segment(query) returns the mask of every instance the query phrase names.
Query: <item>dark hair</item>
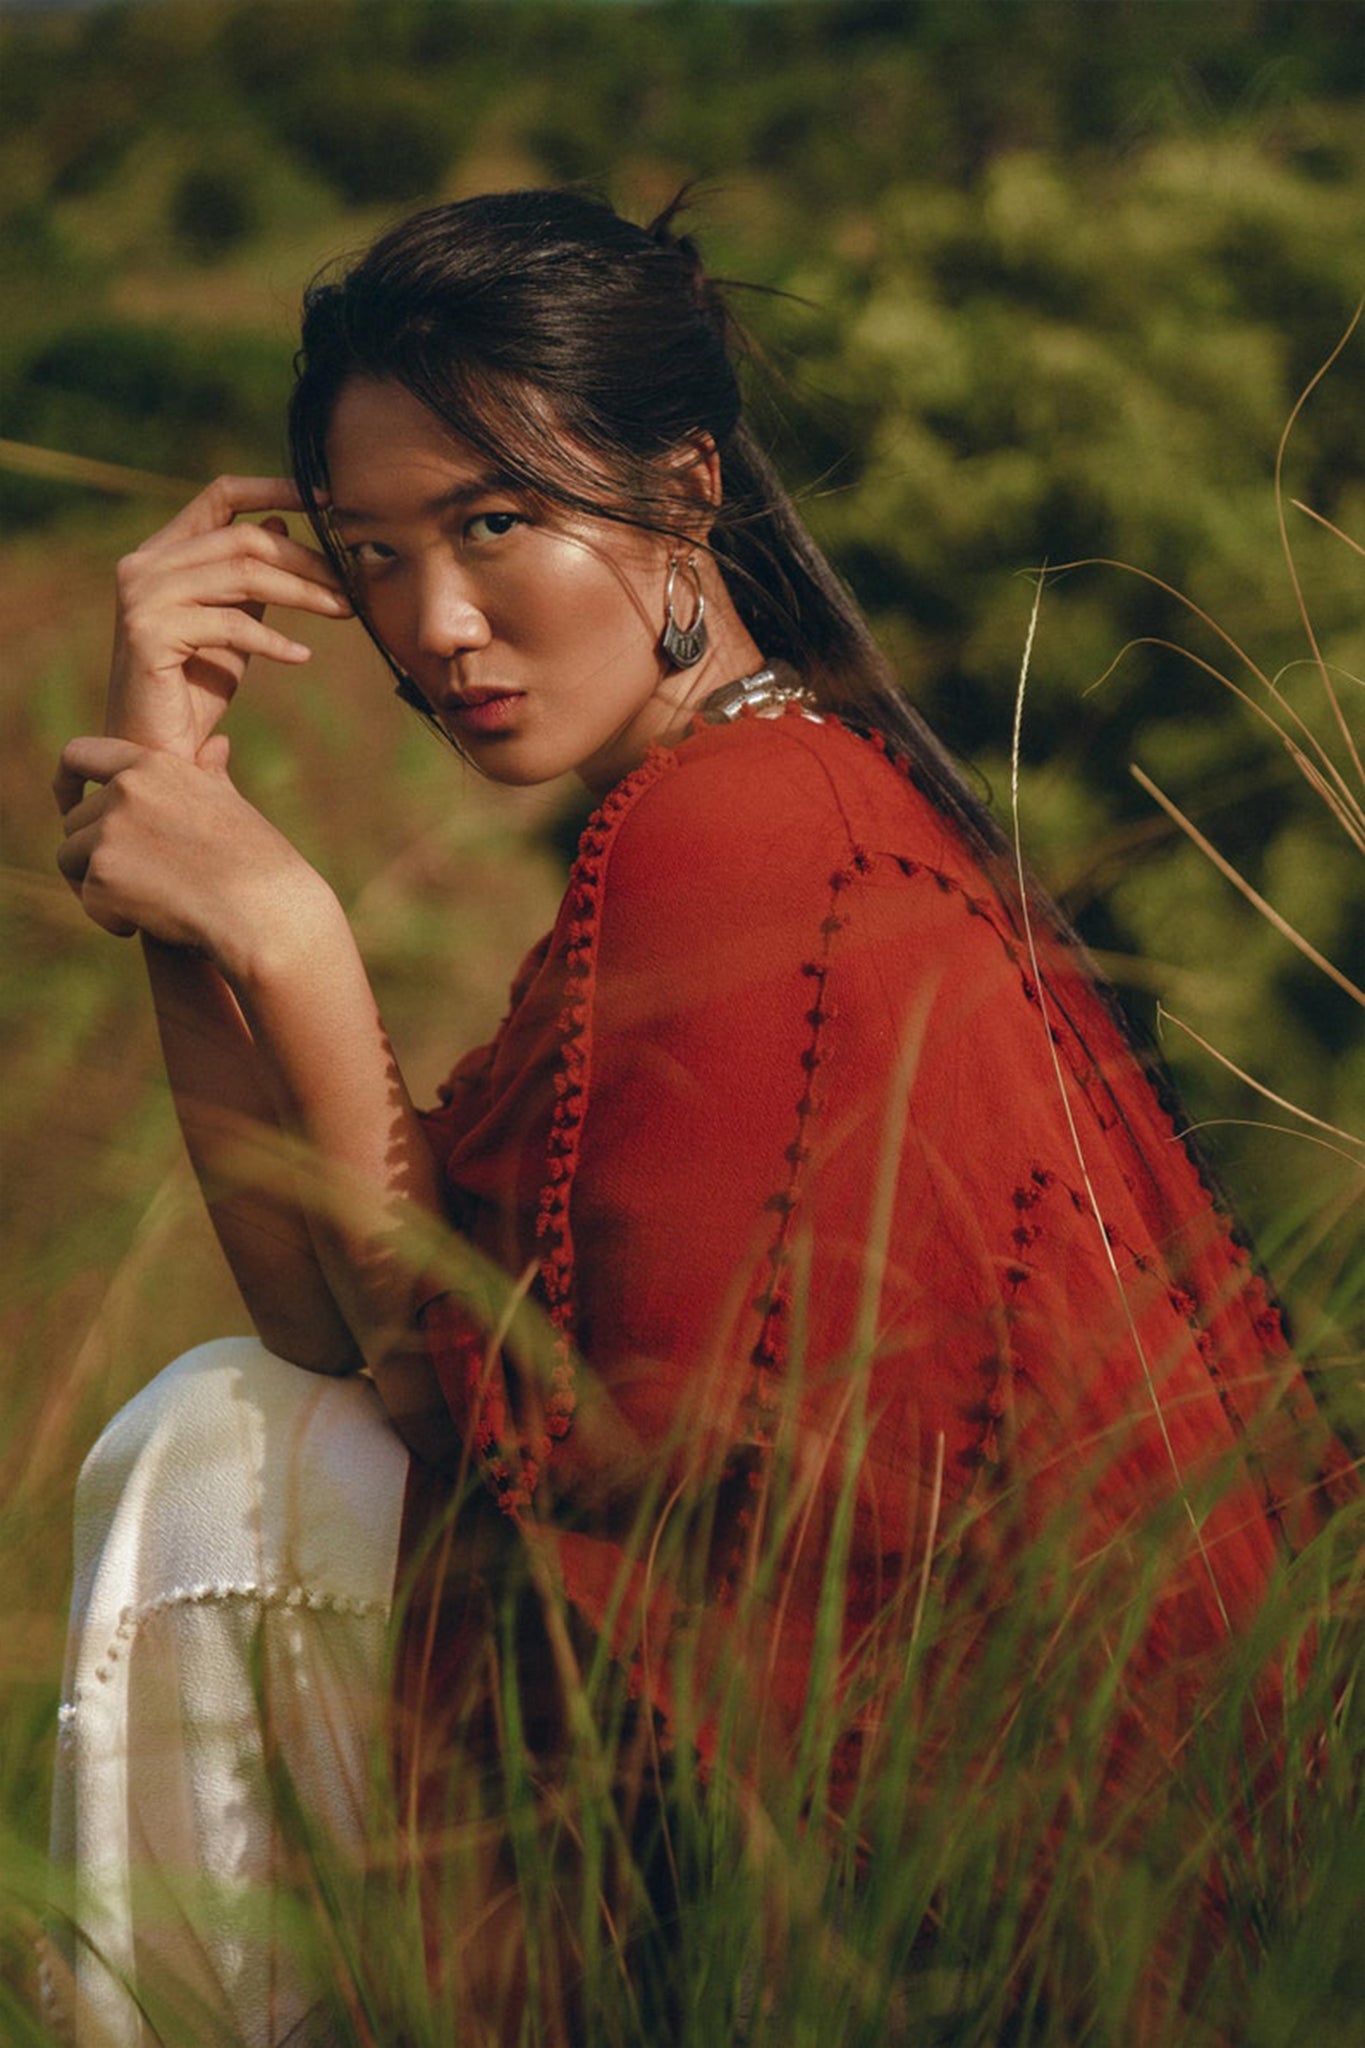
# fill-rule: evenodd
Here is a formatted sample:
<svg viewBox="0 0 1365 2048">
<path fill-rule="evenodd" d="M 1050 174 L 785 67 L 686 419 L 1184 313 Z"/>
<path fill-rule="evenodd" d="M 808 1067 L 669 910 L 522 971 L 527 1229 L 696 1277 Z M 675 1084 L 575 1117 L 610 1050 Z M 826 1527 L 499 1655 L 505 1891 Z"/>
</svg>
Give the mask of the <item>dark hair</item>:
<svg viewBox="0 0 1365 2048">
<path fill-rule="evenodd" d="M 576 510 L 665 532 L 676 531 L 677 509 L 662 459 L 690 440 L 710 438 L 720 455 L 725 496 L 708 542 L 741 618 L 767 659 L 796 667 L 823 708 L 884 736 L 908 760 L 927 793 L 985 853 L 1001 851 L 999 831 L 936 737 L 899 691 L 856 603 L 807 531 L 774 469 L 745 423 L 737 363 L 746 346 L 720 286 L 707 277 L 694 241 L 673 228 L 682 195 L 645 229 L 581 192 L 551 189 L 497 193 L 425 210 L 391 230 L 341 276 L 315 281 L 306 296 L 289 425 L 295 474 L 321 540 L 343 577 L 348 570 L 316 500 L 327 481 L 325 439 L 339 391 L 353 375 L 392 379 L 528 491 Z M 408 702 L 423 702 L 381 645 Z"/>
</svg>

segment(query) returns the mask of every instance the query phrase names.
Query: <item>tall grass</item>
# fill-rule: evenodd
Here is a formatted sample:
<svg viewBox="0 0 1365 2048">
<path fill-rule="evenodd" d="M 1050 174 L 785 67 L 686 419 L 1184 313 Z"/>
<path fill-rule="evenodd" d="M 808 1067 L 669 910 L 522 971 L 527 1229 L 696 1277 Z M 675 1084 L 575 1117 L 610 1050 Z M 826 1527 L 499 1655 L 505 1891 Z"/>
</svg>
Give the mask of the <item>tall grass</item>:
<svg viewBox="0 0 1365 2048">
<path fill-rule="evenodd" d="M 1180 1503 L 1167 1501 L 1116 1551 L 1058 1518 L 1041 1539 L 1017 1542 L 1008 1499 L 923 1538 L 928 1567 L 886 1629 L 851 1641 L 843 1624 L 847 1546 L 862 1431 L 855 1399 L 838 1453 L 846 1460 L 816 1608 L 810 1695 L 794 1728 L 782 1727 L 763 1676 L 783 1602 L 783 1575 L 809 1506 L 810 1446 L 778 1442 L 761 1546 L 717 1637 L 679 1629 L 665 1655 L 670 1726 L 642 1711 L 624 1667 L 583 1631 L 557 1589 L 552 1548 L 509 1540 L 496 1612 L 468 1699 L 431 1703 L 435 1747 L 417 1842 L 377 1759 L 375 1828 L 360 1872 L 320 1840 L 281 1770 L 274 1791 L 297 1852 L 288 1938 L 298 1967 L 324 1990 L 329 2042 L 421 2048 L 488 2042 L 629 2044 L 790 2043 L 1261 2043 L 1354 2041 L 1365 1980 L 1357 1929 L 1365 1866 L 1359 1800 L 1365 1731 L 1359 1687 L 1365 1528 L 1359 1506 L 1346 1510 L 1279 1572 L 1252 1627 L 1203 1669 L 1197 1708 L 1175 1742 L 1147 1745 L 1134 1734 L 1162 1681 L 1144 1662 L 1143 1641 L 1184 1540 Z M 717 1494 L 692 1485 L 685 1511 L 653 1494 L 625 1547 L 685 1591 L 708 1549 Z M 187 2044 L 217 2039 L 210 2018 L 160 1991 L 155 2039 Z M 1078 1494 L 1102 1482 L 1110 1446 L 1078 1456 Z M 424 1966 L 419 1892 L 438 1934 L 436 1971 Z M 546 1743 L 545 1664 L 558 1676 L 554 1740 Z M 20 1875 L 32 1926 L 39 1873 L 32 1859 Z M 1235 1473 L 1204 1479 L 1201 1513 Z"/>
<path fill-rule="evenodd" d="M 1211 684 L 1237 701 L 1249 722 L 1265 731 L 1316 805 L 1317 814 L 1358 861 L 1365 856 L 1365 764 L 1358 735 L 1358 710 L 1365 681 L 1329 660 L 1312 617 L 1290 519 L 1291 511 L 1356 559 L 1365 558 L 1365 545 L 1288 492 L 1286 473 L 1293 432 L 1314 395 L 1358 330 L 1364 305 L 1303 389 L 1284 425 L 1276 451 L 1273 488 L 1283 570 L 1304 642 L 1302 658 L 1273 672 L 1200 602 L 1143 568 L 1110 560 L 1062 565 L 1056 575 L 1078 568 L 1115 572 L 1152 585 L 1178 604 L 1190 625 L 1190 641 L 1144 638 L 1122 648 L 1094 687 L 1098 689 L 1135 647 L 1155 647 L 1205 687 Z M 1365 1100 L 1355 1099 L 1350 1123 L 1327 1119 L 1279 1090 L 1269 1074 L 1242 1067 L 1187 1016 L 1160 1002 L 1157 1017 L 1168 1034 L 1194 1047 L 1242 1088 L 1250 1122 L 1321 1158 L 1315 1201 L 1298 1216 L 1282 1209 L 1274 1236 L 1275 1270 L 1290 1279 L 1299 1260 L 1318 1267 L 1317 1293 L 1302 1296 L 1308 1353 L 1323 1352 L 1315 1378 L 1320 1396 L 1357 1450 L 1365 1450 L 1365 1368 L 1356 1338 L 1365 1291 L 1365 1245 L 1359 1223 L 1365 1199 Z M 1137 785 L 1284 947 L 1296 951 L 1325 988 L 1354 1007 L 1352 1045 L 1362 1044 L 1359 1012 L 1365 1012 L 1365 981 L 1358 957 L 1343 957 L 1360 933 L 1365 886 L 1350 891 L 1340 960 L 1326 952 L 1228 857 L 1181 805 L 1136 761 L 1130 770 Z M 1030 660 L 1026 648 L 1017 701 L 1013 784 L 1017 836 L 1019 727 Z M 1029 636 L 1030 649 L 1046 577 L 1040 576 Z"/>
</svg>

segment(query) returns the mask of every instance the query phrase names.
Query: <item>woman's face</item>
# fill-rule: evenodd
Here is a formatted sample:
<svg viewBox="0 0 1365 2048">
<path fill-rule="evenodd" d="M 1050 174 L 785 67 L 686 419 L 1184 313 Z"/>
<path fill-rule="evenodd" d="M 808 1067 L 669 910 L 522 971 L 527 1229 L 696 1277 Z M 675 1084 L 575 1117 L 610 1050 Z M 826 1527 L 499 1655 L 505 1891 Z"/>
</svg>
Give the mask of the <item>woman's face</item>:
<svg viewBox="0 0 1365 2048">
<path fill-rule="evenodd" d="M 368 621 L 465 755 L 492 780 L 531 785 L 574 770 L 593 791 L 605 790 L 638 763 L 650 742 L 675 736 L 713 680 L 669 671 L 659 652 L 668 564 L 674 550 L 665 536 L 538 506 L 395 382 L 355 378 L 342 388 L 326 439 L 332 522 L 351 563 Z"/>
</svg>

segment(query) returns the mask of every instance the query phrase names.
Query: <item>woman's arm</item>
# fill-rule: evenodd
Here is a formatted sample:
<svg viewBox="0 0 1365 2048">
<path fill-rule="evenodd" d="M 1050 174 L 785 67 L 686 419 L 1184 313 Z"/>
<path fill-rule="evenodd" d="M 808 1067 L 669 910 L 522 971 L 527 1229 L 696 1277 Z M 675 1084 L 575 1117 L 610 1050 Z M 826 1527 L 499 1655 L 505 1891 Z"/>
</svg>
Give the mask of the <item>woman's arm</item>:
<svg viewBox="0 0 1365 2048">
<path fill-rule="evenodd" d="M 441 1194 L 435 1162 L 396 1061 L 350 927 L 335 897 L 309 870 L 291 900 L 289 921 L 249 925 L 221 941 L 217 958 L 256 1049 L 258 1068 L 280 1127 L 296 1142 L 310 1187 L 303 1205 L 310 1240 L 329 1292 L 399 1431 L 418 1454 L 435 1461 L 455 1448 L 453 1432 L 414 1317 L 419 1295 L 429 1291 L 420 1250 L 413 1245 L 423 1218 L 441 1213 Z"/>
<path fill-rule="evenodd" d="M 406 1240 L 413 1222 L 441 1207 L 435 1164 L 400 1076 L 346 918 L 329 886 L 231 784 L 218 740 L 196 762 L 120 740 L 86 737 L 67 744 L 57 778 L 67 831 L 58 863 L 95 923 L 147 936 L 172 1079 L 195 1161 L 253 1316 L 264 1338 L 314 1370 L 368 1364 L 397 1428 L 417 1454 L 435 1460 L 455 1447 L 414 1327 L 420 1268 Z M 291 1169 L 307 1186 L 297 1207 L 280 1199 L 273 1173 L 264 1188 L 242 1159 L 242 1123 L 251 1149 L 291 1151 Z M 221 1084 L 231 1108 L 204 1110 Z"/>
<path fill-rule="evenodd" d="M 280 520 L 238 526 L 237 512 L 298 505 L 292 486 L 280 480 L 221 479 L 119 568 L 120 605 L 105 738 L 77 740 L 64 751 L 55 786 L 67 829 L 59 864 L 94 920 L 117 933 L 142 932 L 169 1078 L 191 1158 L 225 1252 L 263 1341 L 310 1370 L 345 1371 L 368 1362 L 400 1430 L 424 1456 L 444 1449 L 424 1423 L 430 1373 L 408 1342 L 413 1282 L 403 1219 L 440 1206 L 434 1166 L 404 1089 L 345 919 L 330 888 L 236 790 L 227 775 L 227 742 L 214 732 L 253 651 L 298 663 L 308 651 L 261 621 L 267 601 L 340 617 L 350 610 L 323 557 L 288 540 Z"/>
<path fill-rule="evenodd" d="M 186 1147 L 219 1242 L 261 1340 L 278 1355 L 314 1372 L 346 1372 L 361 1363 L 354 1339 L 323 1274 L 281 1141 L 281 1127 L 262 1077 L 260 1057 L 233 994 L 212 962 L 187 950 L 144 937 L 144 951 L 168 1079 Z"/>
</svg>

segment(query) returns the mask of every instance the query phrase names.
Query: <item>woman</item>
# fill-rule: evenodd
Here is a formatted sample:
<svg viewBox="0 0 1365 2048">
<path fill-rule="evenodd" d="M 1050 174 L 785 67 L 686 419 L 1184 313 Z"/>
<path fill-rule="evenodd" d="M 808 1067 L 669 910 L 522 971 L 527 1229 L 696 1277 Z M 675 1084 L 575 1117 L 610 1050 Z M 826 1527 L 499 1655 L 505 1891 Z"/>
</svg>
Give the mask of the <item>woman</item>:
<svg viewBox="0 0 1365 2048">
<path fill-rule="evenodd" d="M 220 479 L 124 564 L 106 736 L 71 741 L 58 772 L 63 872 L 97 924 L 143 935 L 170 1079 L 194 1165 L 258 1334 L 179 1360 L 112 1425 L 85 1471 L 57 1835 L 101 1899 L 83 1993 L 120 2040 L 139 2038 L 120 1980 L 151 2002 L 190 1981 L 203 2028 L 272 2043 L 305 2023 L 312 1993 L 251 1915 L 252 1881 L 276 1909 L 280 1776 L 337 1855 L 359 1854 L 397 1555 L 426 1556 L 401 1657 L 400 1790 L 432 1829 L 449 1821 L 451 1725 L 482 1766 L 515 1749 L 549 1778 L 573 1735 L 576 1688 L 599 1651 L 630 1680 L 625 1747 L 673 1748 L 762 1799 L 791 1772 L 801 1728 L 830 1731 L 803 1809 L 854 1814 L 933 1578 L 967 1622 L 934 1653 L 962 1679 L 1040 1532 L 1068 1524 L 1090 1596 L 1134 1606 L 1140 1524 L 1165 1514 L 1152 1608 L 1121 1649 L 1132 1694 L 1111 1746 L 1114 1784 L 1158 1777 L 1224 1647 L 1259 1606 L 1280 1545 L 1309 1529 L 1333 1458 L 1266 1298 L 1085 964 L 1008 873 L 998 833 L 910 710 L 743 422 L 726 308 L 667 215 L 644 231 L 576 194 L 487 197 L 417 215 L 308 300 L 291 418 L 296 480 Z M 491 780 L 524 785 L 574 771 L 598 799 L 555 930 L 524 964 L 496 1042 L 461 1063 L 432 1113 L 410 1103 L 346 921 L 326 883 L 233 786 L 220 723 L 251 655 L 302 663 L 308 651 L 261 617 L 267 605 L 363 622 L 413 705 Z M 499 2036 L 523 1994 L 515 1933 L 498 1934 L 504 1844 L 483 1855 L 490 1907 L 473 1940 L 428 1900 L 431 1973 Z M 576 1949 L 567 1933 L 553 1990 L 573 2009 Z M 306 511 L 320 549 L 290 539 L 282 513 Z M 638 1843 L 658 1798 L 621 1803 Z"/>
</svg>

